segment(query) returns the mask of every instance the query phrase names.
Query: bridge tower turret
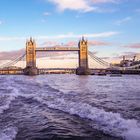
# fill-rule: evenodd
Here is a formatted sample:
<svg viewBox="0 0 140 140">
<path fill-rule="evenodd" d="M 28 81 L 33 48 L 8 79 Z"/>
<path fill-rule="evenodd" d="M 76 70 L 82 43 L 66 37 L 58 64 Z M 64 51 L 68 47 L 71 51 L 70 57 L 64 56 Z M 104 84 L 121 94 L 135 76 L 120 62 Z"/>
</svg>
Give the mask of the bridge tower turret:
<svg viewBox="0 0 140 140">
<path fill-rule="evenodd" d="M 26 67 L 24 71 L 25 74 L 28 75 L 37 75 L 38 74 L 38 70 L 36 66 L 36 43 L 35 42 L 31 37 L 30 40 L 26 42 Z"/>
<path fill-rule="evenodd" d="M 31 37 L 30 40 L 26 42 L 26 67 L 36 67 L 36 44 L 34 40 L 33 41 Z"/>
<path fill-rule="evenodd" d="M 77 69 L 76 74 L 79 75 L 86 75 L 90 74 L 90 73 L 88 65 L 88 41 L 85 40 L 83 36 L 81 41 L 80 39 L 78 46 L 79 48 L 79 67 Z"/>
</svg>

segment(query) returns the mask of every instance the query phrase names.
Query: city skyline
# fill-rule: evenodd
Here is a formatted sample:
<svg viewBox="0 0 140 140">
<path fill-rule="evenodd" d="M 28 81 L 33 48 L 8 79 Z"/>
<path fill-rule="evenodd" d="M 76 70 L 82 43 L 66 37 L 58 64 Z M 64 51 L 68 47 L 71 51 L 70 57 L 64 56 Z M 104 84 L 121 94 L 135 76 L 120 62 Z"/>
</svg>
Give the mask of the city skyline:
<svg viewBox="0 0 140 140">
<path fill-rule="evenodd" d="M 84 36 L 88 39 L 89 43 L 89 49 L 95 52 L 102 57 L 108 56 L 109 57 L 116 57 L 125 54 L 134 54 L 140 52 L 140 44 L 139 39 L 140 33 L 137 28 L 140 22 L 140 2 L 137 0 L 132 1 L 128 0 L 78 0 L 75 4 L 73 0 L 29 0 L 20 1 L 16 0 L 8 1 L 10 0 L 0 1 L 0 52 L 7 51 L 12 51 L 21 49 L 25 48 L 25 44 L 26 40 L 31 36 L 36 39 L 37 45 L 40 46 L 46 45 L 46 46 L 59 44 L 74 45 L 78 42 L 81 37 Z"/>
</svg>

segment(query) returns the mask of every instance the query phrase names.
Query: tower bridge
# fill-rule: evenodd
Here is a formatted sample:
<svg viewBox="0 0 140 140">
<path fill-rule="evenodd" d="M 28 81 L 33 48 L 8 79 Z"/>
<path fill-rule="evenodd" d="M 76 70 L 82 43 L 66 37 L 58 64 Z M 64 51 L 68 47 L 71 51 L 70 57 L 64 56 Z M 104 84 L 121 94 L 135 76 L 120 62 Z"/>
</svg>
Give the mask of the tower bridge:
<svg viewBox="0 0 140 140">
<path fill-rule="evenodd" d="M 140 74 L 140 64 L 128 67 L 123 67 L 113 66 L 109 63 L 96 56 L 91 52 L 88 49 L 88 42 L 83 38 L 79 41 L 78 46 L 79 47 L 65 47 L 61 46 L 49 47 L 38 47 L 37 48 L 36 43 L 31 37 L 30 40 L 26 42 L 26 52 L 17 58 L 14 59 L 7 63 L 0 66 L 0 74 L 15 74 L 34 75 L 42 74 L 55 73 L 75 73 L 78 75 L 88 75 L 92 73 L 93 72 L 107 72 L 105 73 L 111 72 L 115 73 L 116 72 L 120 72 L 126 74 Z M 36 57 L 38 52 L 78 52 L 78 67 L 76 68 L 38 68 L 36 64 L 37 57 L 36 59 Z M 91 60 L 101 65 L 106 68 L 89 68 L 88 60 L 89 62 L 89 55 L 91 59 Z M 26 58 L 26 64 L 25 68 L 15 67 L 15 63 L 16 64 L 24 58 Z"/>
<path fill-rule="evenodd" d="M 74 51 L 78 52 L 79 60 L 79 66 L 76 71 L 76 74 L 81 75 L 86 75 L 90 73 L 89 67 L 88 64 L 88 43 L 83 37 L 82 40 L 79 41 L 78 46 L 79 47 L 49 47 L 41 48 L 37 48 L 36 45 L 35 41 L 31 39 L 30 40 L 26 42 L 26 68 L 24 69 L 24 73 L 27 75 L 35 75 L 39 74 L 39 70 L 36 65 L 36 53 L 41 51 L 42 52 L 48 51 L 46 52 L 55 51 Z"/>
</svg>

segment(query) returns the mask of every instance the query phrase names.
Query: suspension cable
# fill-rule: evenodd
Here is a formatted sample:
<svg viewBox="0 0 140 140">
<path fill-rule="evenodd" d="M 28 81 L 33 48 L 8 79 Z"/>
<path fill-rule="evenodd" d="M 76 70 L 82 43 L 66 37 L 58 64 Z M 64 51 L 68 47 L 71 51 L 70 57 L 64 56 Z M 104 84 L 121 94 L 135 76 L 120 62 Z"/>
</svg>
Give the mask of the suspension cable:
<svg viewBox="0 0 140 140">
<path fill-rule="evenodd" d="M 9 62 L 5 64 L 2 64 L 0 67 L 0 68 L 9 67 L 16 64 L 16 63 L 20 61 L 24 58 L 26 54 L 22 54 L 22 55 L 17 58 L 16 58 L 13 60 L 12 60 Z"/>
</svg>

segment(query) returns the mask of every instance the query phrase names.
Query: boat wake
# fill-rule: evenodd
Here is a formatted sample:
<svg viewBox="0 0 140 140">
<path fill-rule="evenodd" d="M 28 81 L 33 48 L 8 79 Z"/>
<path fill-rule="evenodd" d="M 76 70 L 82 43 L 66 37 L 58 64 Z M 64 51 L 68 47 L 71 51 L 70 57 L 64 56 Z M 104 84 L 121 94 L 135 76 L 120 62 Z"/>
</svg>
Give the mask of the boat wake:
<svg viewBox="0 0 140 140">
<path fill-rule="evenodd" d="M 97 130 L 102 130 L 104 133 L 109 134 L 113 136 L 122 137 L 126 139 L 127 140 L 140 140 L 140 127 L 137 121 L 138 120 L 128 119 L 124 119 L 119 113 L 107 112 L 102 109 L 99 109 L 90 105 L 86 103 L 77 102 L 73 102 L 60 98 L 58 100 L 58 98 L 52 101 L 46 101 L 39 99 L 41 98 L 35 98 L 39 101 L 45 104 L 50 108 L 56 109 L 69 113 L 73 115 L 77 115 L 82 118 L 89 119 L 90 121 L 90 125 L 94 128 L 99 129 Z"/>
<path fill-rule="evenodd" d="M 18 129 L 15 127 L 9 127 L 7 128 L 6 128 L 0 131 L 0 140 L 11 140 L 15 139 L 18 132 Z"/>
<path fill-rule="evenodd" d="M 122 117 L 119 113 L 107 112 L 104 110 L 91 105 L 86 102 L 86 103 L 82 100 L 73 100 L 73 96 L 66 95 L 68 96 L 68 97 L 60 90 L 59 89 L 55 89 L 48 85 L 44 85 L 44 83 L 36 83 L 32 89 L 28 89 L 28 84 L 22 86 L 18 86 L 21 88 L 19 88 L 12 86 L 7 88 L 12 89 L 10 94 L 9 92 L 1 94 L 0 105 L 1 105 L 0 109 L 0 113 L 2 113 L 9 108 L 10 104 L 14 100 L 18 97 L 23 97 L 27 99 L 31 98 L 38 101 L 39 103 L 44 105 L 52 109 L 56 109 L 70 114 L 79 116 L 81 118 L 88 120 L 89 124 L 90 125 L 94 128 L 98 130 L 100 130 L 107 134 L 118 137 L 121 137 L 127 140 L 140 140 L 140 125 L 137 120 L 133 119 L 126 119 Z M 10 140 L 14 139 L 18 131 L 17 127 L 13 127 L 9 126 L 9 127 L 5 128 L 2 130 L 0 130 L 0 136 L 1 140 Z M 35 81 L 31 81 L 32 85 Z"/>
</svg>

